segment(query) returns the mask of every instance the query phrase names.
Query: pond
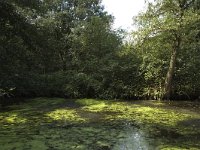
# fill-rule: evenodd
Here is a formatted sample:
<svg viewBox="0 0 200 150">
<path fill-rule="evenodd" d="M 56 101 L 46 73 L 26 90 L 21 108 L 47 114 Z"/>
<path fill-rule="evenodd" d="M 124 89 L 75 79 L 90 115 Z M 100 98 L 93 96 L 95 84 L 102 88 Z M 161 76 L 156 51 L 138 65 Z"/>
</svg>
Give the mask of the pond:
<svg viewBox="0 0 200 150">
<path fill-rule="evenodd" d="M 37 98 L 35 99 L 29 99 L 22 103 L 5 108 L 0 111 L 0 150 L 71 150 L 75 149 L 80 150 L 153 150 L 157 149 L 166 150 L 179 150 L 189 149 L 196 150 L 200 149 L 200 103 L 184 102 L 170 102 L 148 101 L 124 101 L 85 99 L 79 99 L 75 100 L 56 98 Z"/>
</svg>

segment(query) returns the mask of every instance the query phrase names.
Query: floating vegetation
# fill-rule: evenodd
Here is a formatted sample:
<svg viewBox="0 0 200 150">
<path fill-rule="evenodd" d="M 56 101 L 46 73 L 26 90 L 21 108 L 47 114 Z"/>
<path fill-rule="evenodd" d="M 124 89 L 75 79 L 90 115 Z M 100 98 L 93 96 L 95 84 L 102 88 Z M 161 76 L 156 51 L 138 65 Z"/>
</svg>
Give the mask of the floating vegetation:
<svg viewBox="0 0 200 150">
<path fill-rule="evenodd" d="M 44 98 L 39 98 L 28 100 L 23 104 L 11 106 L 4 112 L 0 112 L 0 150 L 9 150 L 13 149 L 20 150 L 22 149 L 43 150 L 53 149 L 58 150 L 72 149 L 83 150 L 134 150 L 142 149 L 149 150 L 154 149 L 169 150 L 200 149 L 200 116 L 198 111 L 192 111 L 189 108 L 175 107 L 171 104 L 159 102 L 159 106 L 152 101 L 139 101 L 133 102 L 113 101 L 86 99 L 71 100 L 56 98 L 52 99 Z"/>
<path fill-rule="evenodd" d="M 76 122 L 85 121 L 85 119 L 80 117 L 75 110 L 71 110 L 66 108 L 64 109 L 65 108 L 61 109 L 56 109 L 55 111 L 49 112 L 45 115 L 54 120 L 61 121 Z"/>
</svg>

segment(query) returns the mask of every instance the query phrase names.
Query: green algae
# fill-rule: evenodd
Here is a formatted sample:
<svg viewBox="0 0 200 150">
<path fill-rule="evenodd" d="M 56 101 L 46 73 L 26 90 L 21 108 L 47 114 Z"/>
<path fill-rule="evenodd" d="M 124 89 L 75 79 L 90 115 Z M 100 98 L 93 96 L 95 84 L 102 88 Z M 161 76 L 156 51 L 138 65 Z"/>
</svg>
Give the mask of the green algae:
<svg viewBox="0 0 200 150">
<path fill-rule="evenodd" d="M 19 113 L 10 113 L 4 116 L 1 116 L 0 121 L 0 123 L 11 124 L 17 124 L 18 123 L 19 124 L 24 123 L 28 120 L 27 119 L 22 117 L 17 114 Z"/>
<path fill-rule="evenodd" d="M 186 108 L 182 108 L 174 107 L 164 102 L 160 102 L 157 104 L 153 101 L 126 102 L 120 101 L 112 101 L 88 99 L 70 100 L 58 98 L 39 98 L 27 100 L 27 102 L 19 105 L 14 105 L 8 108 L 8 111 L 0 112 L 0 149 L 5 150 L 17 149 L 21 150 L 30 149 L 34 150 L 41 149 L 47 150 L 51 149 L 60 150 L 70 149 L 91 150 L 106 149 L 110 150 L 131 149 L 161 149 L 165 150 L 172 149 L 200 149 L 200 126 L 198 122 L 200 118 L 199 112 L 193 111 Z"/>
<path fill-rule="evenodd" d="M 127 106 L 124 108 L 123 109 L 123 105 L 120 105 L 116 104 L 116 106 L 111 106 L 107 111 L 121 112 L 120 113 L 120 114 L 114 116 L 110 116 L 107 118 L 111 118 L 114 117 L 114 119 L 118 119 L 116 118 L 122 119 L 126 119 L 131 121 L 131 120 L 144 123 L 147 124 L 161 124 L 167 126 L 175 126 L 180 121 L 191 118 L 192 116 L 188 114 L 179 114 L 172 110 L 165 110 L 157 108 L 145 107 L 139 106 L 141 107 L 135 107 Z M 112 108 L 113 107 L 115 108 Z"/>
<path fill-rule="evenodd" d="M 62 121 L 75 122 L 85 121 L 85 119 L 80 117 L 75 110 L 73 110 L 65 108 L 66 109 L 58 109 L 54 111 L 50 112 L 49 112 L 45 115 L 54 120 L 55 120 L 59 121 L 58 120 Z"/>
<path fill-rule="evenodd" d="M 93 99 L 79 99 L 75 101 L 77 103 L 83 106 L 97 105 L 100 104 L 109 103 L 105 100 L 101 100 Z"/>
</svg>

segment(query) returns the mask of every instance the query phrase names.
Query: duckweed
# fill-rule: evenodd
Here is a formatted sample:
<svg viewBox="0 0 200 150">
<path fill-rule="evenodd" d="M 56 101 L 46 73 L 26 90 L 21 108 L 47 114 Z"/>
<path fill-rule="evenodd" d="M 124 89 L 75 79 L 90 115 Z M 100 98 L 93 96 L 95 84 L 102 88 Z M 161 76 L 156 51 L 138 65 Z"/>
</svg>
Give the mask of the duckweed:
<svg viewBox="0 0 200 150">
<path fill-rule="evenodd" d="M 49 112 L 45 115 L 54 120 L 58 120 L 62 121 L 60 120 L 64 121 L 73 122 L 85 121 L 85 119 L 80 117 L 75 110 L 65 109 L 57 109 L 57 110 L 50 112 Z"/>
<path fill-rule="evenodd" d="M 200 116 L 199 112 L 190 109 L 186 107 L 182 108 L 174 107 L 163 102 L 158 103 L 153 101 L 138 101 L 126 102 L 124 101 L 84 99 L 72 100 L 57 98 L 39 98 L 35 99 L 28 99 L 25 103 L 18 105 L 14 105 L 10 107 L 4 112 L 0 112 L 0 150 L 9 150 L 14 149 L 19 150 L 24 149 L 39 150 L 37 149 L 46 150 L 52 149 L 59 150 L 71 149 L 84 150 L 99 150 L 103 149 L 108 150 L 118 150 L 127 149 L 133 150 L 142 149 L 149 150 L 153 149 L 164 150 L 169 150 L 200 149 L 200 123 L 199 125 Z"/>
</svg>

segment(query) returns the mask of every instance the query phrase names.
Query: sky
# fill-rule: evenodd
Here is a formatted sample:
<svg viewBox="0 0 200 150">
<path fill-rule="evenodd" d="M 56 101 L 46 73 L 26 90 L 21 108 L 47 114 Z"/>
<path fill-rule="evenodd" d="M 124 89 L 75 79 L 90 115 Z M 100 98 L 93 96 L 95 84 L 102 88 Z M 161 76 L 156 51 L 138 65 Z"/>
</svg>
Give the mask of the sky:
<svg viewBox="0 0 200 150">
<path fill-rule="evenodd" d="M 144 1 L 146 0 L 102 0 L 102 4 L 105 6 L 105 10 L 110 14 L 112 14 L 115 18 L 114 24 L 113 27 L 116 28 L 120 28 L 125 29 L 129 31 L 134 29 L 133 25 L 133 16 L 136 16 L 139 12 L 143 10 L 145 2 Z"/>
</svg>

